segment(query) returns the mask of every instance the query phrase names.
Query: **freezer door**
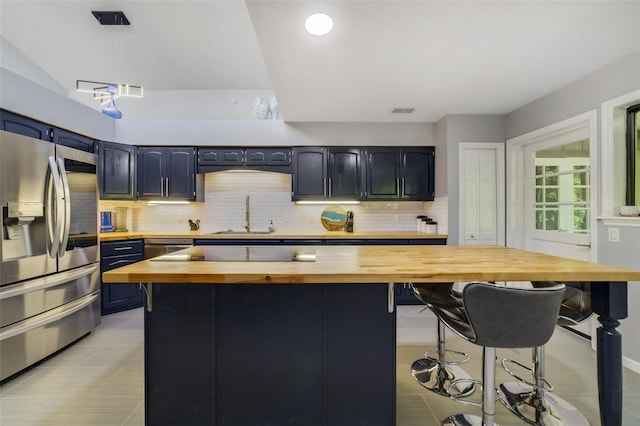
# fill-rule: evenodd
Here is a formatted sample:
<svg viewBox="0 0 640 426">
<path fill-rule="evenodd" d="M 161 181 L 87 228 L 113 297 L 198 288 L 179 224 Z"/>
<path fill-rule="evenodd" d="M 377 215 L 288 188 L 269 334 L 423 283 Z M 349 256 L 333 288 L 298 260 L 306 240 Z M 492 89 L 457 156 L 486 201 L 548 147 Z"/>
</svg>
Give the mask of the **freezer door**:
<svg viewBox="0 0 640 426">
<path fill-rule="evenodd" d="M 53 198 L 54 186 L 50 176 L 49 158 L 54 155 L 54 145 L 48 142 L 0 130 L 0 206 L 2 210 L 0 257 L 0 285 L 11 283 L 56 272 L 56 256 L 51 257 L 47 250 L 52 246 L 49 232 L 54 226 L 48 222 L 55 214 L 48 214 L 47 198 Z"/>
<path fill-rule="evenodd" d="M 0 287 L 0 327 L 5 327 L 55 308 L 100 290 L 99 263 L 94 264 L 64 272 Z"/>
<path fill-rule="evenodd" d="M 100 308 L 100 292 L 97 291 L 79 299 L 31 318 L 0 329 L 0 381 L 17 373 L 23 369 L 58 351 L 94 329 L 101 323 Z"/>
<path fill-rule="evenodd" d="M 64 207 L 60 221 L 61 225 L 60 246 L 58 250 L 58 270 L 62 271 L 99 261 L 98 226 L 98 193 L 96 167 L 97 155 L 61 146 L 56 146 L 56 160 L 59 167 L 64 197 Z"/>
</svg>

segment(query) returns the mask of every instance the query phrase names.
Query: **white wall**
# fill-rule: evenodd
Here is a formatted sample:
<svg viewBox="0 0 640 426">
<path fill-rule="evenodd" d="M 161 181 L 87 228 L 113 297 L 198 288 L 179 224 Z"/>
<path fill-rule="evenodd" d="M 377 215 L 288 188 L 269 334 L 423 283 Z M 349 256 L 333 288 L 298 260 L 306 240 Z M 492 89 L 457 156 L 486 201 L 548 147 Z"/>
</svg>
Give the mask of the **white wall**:
<svg viewBox="0 0 640 426">
<path fill-rule="evenodd" d="M 579 80 L 530 103 L 508 114 L 506 124 L 506 139 L 510 139 L 523 134 L 563 120 L 594 109 L 598 108 L 602 102 L 625 94 L 640 88 L 640 51 L 611 64 Z"/>
<path fill-rule="evenodd" d="M 447 178 L 448 216 L 449 244 L 459 240 L 458 230 L 459 226 L 459 202 L 458 198 L 459 192 L 459 143 L 464 142 L 505 142 L 505 116 L 499 115 L 449 115 L 441 120 L 444 124 L 438 123 L 438 126 L 444 125 L 446 130 L 442 129 L 437 133 L 440 135 L 444 134 L 446 139 L 446 167 Z M 441 184 L 436 181 L 437 186 Z"/>
<path fill-rule="evenodd" d="M 430 146 L 435 144 L 435 126 L 430 123 L 286 123 L 281 120 L 232 119 L 121 119 L 116 126 L 116 141 L 136 145 L 194 145 L 265 146 L 272 145 L 294 146 L 351 145 L 355 146 L 378 145 L 393 145 Z"/>
<path fill-rule="evenodd" d="M 599 122 L 602 120 L 600 109 L 601 103 L 640 89 L 640 51 L 611 64 L 550 94 L 522 107 L 508 115 L 506 121 L 507 138 L 512 138 L 594 109 L 599 110 Z M 598 237 L 597 258 L 600 263 L 640 270 L 640 251 L 637 246 L 640 242 L 640 226 L 624 226 L 620 229 L 621 243 L 608 243 L 608 227 L 599 219 L 596 231 Z M 632 282 L 629 286 L 628 298 L 629 302 L 629 317 L 623 321 L 620 330 L 623 336 L 623 353 L 626 362 L 634 365 L 640 372 L 640 341 L 637 330 L 640 325 L 640 282 Z M 598 164 L 598 175 L 602 178 L 602 164 Z M 623 185 L 618 174 L 616 185 Z M 598 181 L 598 188 L 602 188 L 602 182 Z M 604 198 L 599 194 L 598 199 Z"/>
</svg>

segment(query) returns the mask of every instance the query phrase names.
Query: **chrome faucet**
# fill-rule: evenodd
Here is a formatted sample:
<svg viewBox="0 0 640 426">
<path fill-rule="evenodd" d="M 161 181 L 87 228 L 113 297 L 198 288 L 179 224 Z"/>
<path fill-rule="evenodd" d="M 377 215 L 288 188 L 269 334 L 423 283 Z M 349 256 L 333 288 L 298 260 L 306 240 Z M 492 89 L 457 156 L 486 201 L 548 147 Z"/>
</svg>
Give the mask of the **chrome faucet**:
<svg viewBox="0 0 640 426">
<path fill-rule="evenodd" d="M 246 195 L 245 208 L 245 221 L 246 223 L 244 227 L 247 232 L 251 232 L 250 227 L 250 195 Z"/>
</svg>

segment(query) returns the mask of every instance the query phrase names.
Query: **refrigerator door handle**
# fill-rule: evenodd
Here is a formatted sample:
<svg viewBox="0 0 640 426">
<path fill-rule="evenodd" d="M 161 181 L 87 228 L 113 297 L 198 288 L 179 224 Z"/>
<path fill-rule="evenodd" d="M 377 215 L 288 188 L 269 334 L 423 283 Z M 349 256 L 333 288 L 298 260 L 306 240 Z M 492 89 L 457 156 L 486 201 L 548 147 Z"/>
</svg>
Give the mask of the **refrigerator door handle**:
<svg viewBox="0 0 640 426">
<path fill-rule="evenodd" d="M 71 210 L 70 201 L 70 192 L 66 170 L 64 164 L 64 160 L 61 158 L 57 158 L 63 189 L 63 198 L 64 202 L 63 206 L 64 216 L 64 221 L 61 228 L 62 236 L 58 252 L 59 257 L 63 257 L 66 251 L 70 229 Z"/>
<path fill-rule="evenodd" d="M 0 291 L 0 300 L 6 299 L 26 294 L 31 292 L 56 286 L 68 282 L 73 281 L 84 276 L 88 276 L 97 271 L 99 264 L 93 264 L 88 266 L 60 273 L 53 276 L 39 278 L 22 283 L 3 287 L 4 290 Z"/>
<path fill-rule="evenodd" d="M 59 250 L 60 242 L 61 213 L 62 205 L 61 184 L 59 171 L 55 161 L 54 157 L 49 157 L 48 162 L 50 177 L 48 188 L 47 213 L 46 219 L 47 221 L 48 234 L 50 245 L 48 248 L 48 253 L 51 258 L 55 258 Z M 53 197 L 51 197 L 51 192 L 53 192 Z"/>
<path fill-rule="evenodd" d="M 52 323 L 70 315 L 83 309 L 95 301 L 100 295 L 99 291 L 57 308 L 50 310 L 50 315 L 43 319 L 33 320 L 27 319 L 23 324 L 17 323 L 12 326 L 7 326 L 2 329 L 7 331 L 0 332 L 0 341 L 25 333 L 29 331 Z"/>
</svg>

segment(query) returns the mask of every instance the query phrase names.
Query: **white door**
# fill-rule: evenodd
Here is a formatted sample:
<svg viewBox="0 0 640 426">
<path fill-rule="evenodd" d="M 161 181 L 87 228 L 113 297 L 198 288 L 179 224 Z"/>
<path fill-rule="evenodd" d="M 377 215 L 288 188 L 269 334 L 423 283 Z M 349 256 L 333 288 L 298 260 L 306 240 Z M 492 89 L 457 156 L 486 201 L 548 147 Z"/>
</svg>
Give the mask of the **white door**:
<svg viewBox="0 0 640 426">
<path fill-rule="evenodd" d="M 504 143 L 459 143 L 459 180 L 460 184 L 459 197 L 459 205 L 460 245 L 505 245 L 504 192 Z"/>
<path fill-rule="evenodd" d="M 596 190 L 590 183 L 596 182 L 595 170 L 596 136 L 596 112 L 592 111 L 507 141 L 507 245 L 532 251 L 582 260 L 596 261 L 595 234 L 591 232 L 595 227 Z"/>
<path fill-rule="evenodd" d="M 595 236 L 592 232 L 595 228 L 596 190 L 590 183 L 596 182 L 595 170 L 596 158 L 596 113 L 594 111 L 507 141 L 507 195 L 507 245 L 532 251 L 586 261 L 596 261 Z M 595 325 L 594 320 L 585 322 L 574 328 L 588 335 L 594 335 Z"/>
<path fill-rule="evenodd" d="M 589 129 L 583 128 L 525 146 L 525 174 L 526 178 L 524 191 L 525 197 L 525 249 L 532 251 L 563 256 L 575 259 L 588 261 L 592 260 L 591 236 L 593 207 L 591 189 L 591 155 Z"/>
</svg>

